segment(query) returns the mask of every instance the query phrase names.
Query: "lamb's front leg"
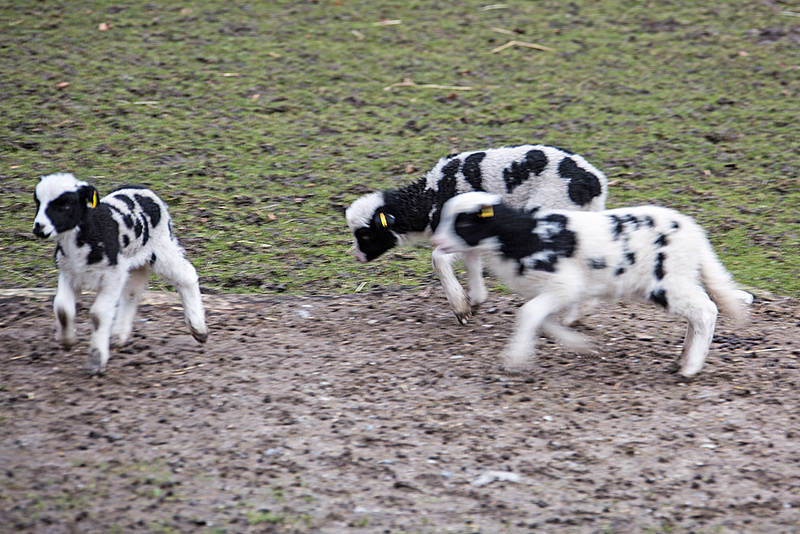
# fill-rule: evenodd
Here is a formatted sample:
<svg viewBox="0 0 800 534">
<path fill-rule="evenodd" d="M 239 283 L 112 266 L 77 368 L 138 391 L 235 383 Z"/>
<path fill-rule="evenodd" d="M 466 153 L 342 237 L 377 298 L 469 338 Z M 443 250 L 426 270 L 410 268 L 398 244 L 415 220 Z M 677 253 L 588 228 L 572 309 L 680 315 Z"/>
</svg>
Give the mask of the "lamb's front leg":
<svg viewBox="0 0 800 534">
<path fill-rule="evenodd" d="M 77 299 L 77 292 L 73 285 L 70 277 L 62 271 L 59 276 L 57 293 L 54 299 L 53 307 L 56 320 L 56 339 L 64 348 L 72 348 L 77 342 L 77 336 L 75 326 L 75 319 Z"/>
<path fill-rule="evenodd" d="M 457 256 L 454 254 L 449 254 L 442 251 L 438 247 L 433 250 L 432 257 L 432 265 L 435 272 L 442 284 L 448 301 L 459 322 L 465 326 L 472 314 L 472 310 L 467 295 L 458 280 L 453 269 L 452 265 Z"/>
<path fill-rule="evenodd" d="M 515 330 L 511 341 L 505 350 L 503 356 L 506 369 L 510 371 L 519 371 L 531 366 L 535 358 L 535 346 L 538 330 L 548 317 L 562 308 L 564 304 L 559 302 L 556 296 L 546 293 L 536 297 L 521 307 L 518 312 Z"/>
<path fill-rule="evenodd" d="M 110 336 L 118 303 L 126 281 L 124 275 L 117 277 L 115 273 L 104 277 L 94 302 L 90 308 L 89 313 L 93 329 L 90 341 L 89 367 L 91 375 L 98 374 L 103 372 L 110 355 Z"/>
</svg>

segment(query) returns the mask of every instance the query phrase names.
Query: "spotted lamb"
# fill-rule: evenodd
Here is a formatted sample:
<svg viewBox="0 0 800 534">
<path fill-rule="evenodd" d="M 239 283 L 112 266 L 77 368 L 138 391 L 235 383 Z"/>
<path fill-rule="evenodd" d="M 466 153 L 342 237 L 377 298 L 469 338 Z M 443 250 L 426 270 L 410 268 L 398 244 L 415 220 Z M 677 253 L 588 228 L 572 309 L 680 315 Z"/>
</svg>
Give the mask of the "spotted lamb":
<svg viewBox="0 0 800 534">
<path fill-rule="evenodd" d="M 121 345 L 129 339 L 138 304 L 152 270 L 173 284 L 179 293 L 183 304 L 186 323 L 197 342 L 205 343 L 208 334 L 203 306 L 196 272 L 172 233 L 170 217 L 165 203 L 152 191 L 137 187 L 126 187 L 116 191 L 98 201 L 96 188 L 77 179 L 71 174 L 59 173 L 42 177 L 35 190 L 37 212 L 34 223 L 35 236 L 56 240 L 55 260 L 59 270 L 58 290 L 54 302 L 56 321 L 56 339 L 68 349 L 76 344 L 75 317 L 77 299 L 84 288 L 98 292 L 89 312 L 93 328 L 90 343 L 89 367 L 92 374 L 104 372 L 108 358 L 111 333 Z"/>
<path fill-rule="evenodd" d="M 606 176 L 580 156 L 551 146 L 539 145 L 522 145 L 456 154 L 443 158 L 421 179 L 399 189 L 371 193 L 356 200 L 346 211 L 347 222 L 354 236 L 356 259 L 363 263 L 373 260 L 396 245 L 427 239 L 438 226 L 443 204 L 457 194 L 469 191 L 486 191 L 500 195 L 503 201 L 514 207 L 532 209 L 544 207 L 583 210 L 604 210 L 607 193 Z M 459 321 L 464 325 L 472 315 L 473 309 L 485 301 L 488 295 L 483 278 L 480 255 L 467 251 L 463 254 L 448 254 L 437 248 L 432 252 L 432 265 L 442 284 L 449 303 Z M 467 273 L 468 297 L 457 280 L 452 263 L 461 256 Z"/>
<path fill-rule="evenodd" d="M 550 315 L 587 299 L 643 298 L 689 321 L 680 362 L 680 373 L 688 378 L 702 369 L 711 344 L 719 307 L 739 324 L 745 319 L 752 295 L 736 288 L 729 274 L 717 258 L 705 233 L 691 218 L 670 209 L 652 206 L 631 207 L 598 212 L 551 210 L 523 211 L 503 204 L 500 195 L 473 192 L 457 196 L 444 205 L 441 221 L 431 242 L 444 252 L 487 251 L 491 269 L 513 290 L 530 299 L 519 311 L 515 334 L 504 355 L 508 369 L 518 369 L 528 365 L 535 354 L 536 332 L 540 327 L 575 350 L 586 350 L 590 346 L 581 335 L 554 322 Z"/>
</svg>

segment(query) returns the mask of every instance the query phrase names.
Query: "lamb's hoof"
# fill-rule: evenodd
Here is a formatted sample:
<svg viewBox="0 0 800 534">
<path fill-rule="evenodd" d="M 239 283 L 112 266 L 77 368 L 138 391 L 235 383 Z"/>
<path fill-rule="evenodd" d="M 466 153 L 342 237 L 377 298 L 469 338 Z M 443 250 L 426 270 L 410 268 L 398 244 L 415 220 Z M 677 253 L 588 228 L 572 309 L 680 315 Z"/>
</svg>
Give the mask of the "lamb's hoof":
<svg viewBox="0 0 800 534">
<path fill-rule="evenodd" d="M 89 371 L 92 376 L 103 374 L 105 366 L 102 357 L 100 353 L 97 349 L 93 349 L 90 351 L 89 364 Z"/>
<path fill-rule="evenodd" d="M 702 368 L 694 369 L 696 368 L 690 368 L 682 367 L 679 372 L 679 374 L 683 380 L 690 380 L 694 379 L 698 375 Z"/>
<path fill-rule="evenodd" d="M 519 375 L 523 374 L 532 370 L 532 365 L 524 363 L 522 364 L 516 364 L 502 363 L 502 369 L 507 373 L 513 375 Z"/>
<path fill-rule="evenodd" d="M 682 384 L 686 384 L 694 382 L 696 380 L 697 376 L 696 374 L 687 376 L 682 373 L 679 373 L 675 375 L 676 383 Z"/>
<path fill-rule="evenodd" d="M 73 348 L 77 343 L 77 336 L 71 337 L 58 337 L 57 335 L 56 340 L 63 349 L 69 350 Z"/>
<path fill-rule="evenodd" d="M 193 329 L 191 329 L 191 333 L 195 340 L 200 343 L 206 343 L 208 336 L 208 330 L 200 331 Z"/>
<path fill-rule="evenodd" d="M 503 368 L 507 373 L 514 374 L 519 374 L 532 371 L 534 367 L 535 356 L 520 356 L 519 354 L 509 353 L 502 354 L 502 362 Z"/>
<path fill-rule="evenodd" d="M 469 312 L 467 313 L 455 313 L 456 316 L 458 320 L 461 325 L 467 325 L 473 313 Z"/>
<path fill-rule="evenodd" d="M 741 290 L 736 290 L 735 292 L 737 300 L 743 305 L 748 306 L 752 304 L 754 300 L 754 295 L 748 292 Z"/>
<path fill-rule="evenodd" d="M 110 341 L 110 347 L 116 349 L 118 349 L 124 347 L 129 342 L 129 338 L 127 335 L 124 339 L 116 337 L 112 337 Z"/>
</svg>

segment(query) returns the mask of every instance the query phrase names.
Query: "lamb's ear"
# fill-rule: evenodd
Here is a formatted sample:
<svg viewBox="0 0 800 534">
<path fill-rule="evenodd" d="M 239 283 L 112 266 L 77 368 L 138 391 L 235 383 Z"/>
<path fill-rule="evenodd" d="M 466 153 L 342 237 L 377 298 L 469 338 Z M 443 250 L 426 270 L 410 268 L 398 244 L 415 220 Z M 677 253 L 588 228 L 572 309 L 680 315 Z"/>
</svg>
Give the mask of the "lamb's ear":
<svg viewBox="0 0 800 534">
<path fill-rule="evenodd" d="M 98 193 L 95 187 L 88 185 L 84 185 L 79 188 L 78 193 L 80 199 L 86 202 L 89 208 L 95 208 L 98 203 Z"/>
<path fill-rule="evenodd" d="M 385 229 L 394 226 L 395 222 L 395 217 L 390 214 L 382 212 L 377 212 L 374 216 L 374 221 L 377 226 Z"/>
</svg>

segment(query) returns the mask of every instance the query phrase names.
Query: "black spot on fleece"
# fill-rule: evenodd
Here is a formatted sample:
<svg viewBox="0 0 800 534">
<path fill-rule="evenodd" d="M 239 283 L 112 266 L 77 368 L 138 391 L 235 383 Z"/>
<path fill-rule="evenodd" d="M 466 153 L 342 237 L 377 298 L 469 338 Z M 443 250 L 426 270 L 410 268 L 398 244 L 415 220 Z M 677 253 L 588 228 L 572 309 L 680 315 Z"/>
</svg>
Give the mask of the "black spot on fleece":
<svg viewBox="0 0 800 534">
<path fill-rule="evenodd" d="M 510 193 L 519 186 L 529 179 L 532 175 L 537 176 L 541 174 L 547 165 L 548 159 L 544 152 L 538 149 L 534 149 L 527 152 L 523 160 L 512 162 L 508 167 L 503 170 L 503 179 L 506 185 L 507 192 Z"/>
<path fill-rule="evenodd" d="M 569 181 L 568 192 L 570 199 L 577 205 L 583 206 L 589 203 L 596 197 L 602 193 L 602 187 L 598 178 L 593 174 L 579 167 L 572 158 L 568 157 L 563 159 L 559 165 L 559 172 L 562 177 Z"/>
<path fill-rule="evenodd" d="M 395 216 L 394 231 L 401 234 L 416 232 L 424 232 L 431 223 L 430 214 L 433 208 L 436 197 L 436 191 L 426 188 L 426 180 L 423 178 L 400 189 L 387 191 L 383 193 L 384 205 L 377 211 Z"/>
<path fill-rule="evenodd" d="M 106 259 L 109 265 L 117 265 L 120 251 L 119 234 L 119 228 L 111 213 L 111 207 L 104 203 L 99 203 L 96 208 L 87 210 L 84 218 L 78 228 L 77 241 L 78 246 L 89 245 L 90 249 L 87 259 L 88 264 L 94 264 L 99 263 Z"/>
<path fill-rule="evenodd" d="M 527 269 L 554 272 L 556 263 L 562 258 L 572 256 L 577 245 L 575 233 L 567 229 L 567 218 L 560 214 L 546 214 L 541 217 L 532 216 L 527 212 L 511 208 L 501 204 L 493 206 L 494 216 L 481 218 L 478 213 L 461 213 L 455 217 L 455 232 L 471 247 L 486 239 L 496 237 L 500 243 L 500 251 L 506 258 L 516 260 L 519 264 L 520 275 Z M 543 237 L 534 232 L 538 225 L 546 225 L 548 230 Z"/>
</svg>

